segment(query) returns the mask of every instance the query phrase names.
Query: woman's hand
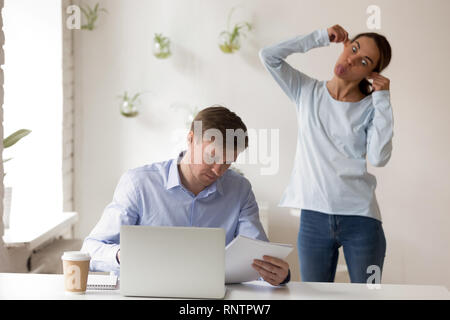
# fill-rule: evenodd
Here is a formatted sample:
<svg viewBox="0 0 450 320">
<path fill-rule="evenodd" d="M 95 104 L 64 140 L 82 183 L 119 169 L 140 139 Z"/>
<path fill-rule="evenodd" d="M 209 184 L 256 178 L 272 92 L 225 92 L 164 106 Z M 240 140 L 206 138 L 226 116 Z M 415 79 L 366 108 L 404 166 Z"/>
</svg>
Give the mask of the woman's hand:
<svg viewBox="0 0 450 320">
<path fill-rule="evenodd" d="M 373 72 L 366 78 L 374 80 L 373 81 L 372 86 L 374 91 L 389 90 L 390 86 L 390 81 L 388 78 L 384 77 L 379 74 L 375 72 Z"/>
<path fill-rule="evenodd" d="M 339 25 L 335 25 L 327 29 L 328 34 L 330 42 L 333 42 L 337 43 L 342 42 L 346 42 L 348 39 L 348 32 L 343 28 Z"/>
</svg>

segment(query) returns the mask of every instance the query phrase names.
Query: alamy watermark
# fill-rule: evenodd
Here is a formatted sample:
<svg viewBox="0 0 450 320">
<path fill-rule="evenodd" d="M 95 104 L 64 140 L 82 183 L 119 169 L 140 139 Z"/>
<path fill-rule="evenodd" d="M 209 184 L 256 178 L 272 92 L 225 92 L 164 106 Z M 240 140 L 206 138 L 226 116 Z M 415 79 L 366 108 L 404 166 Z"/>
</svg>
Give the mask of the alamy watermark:
<svg viewBox="0 0 450 320">
<path fill-rule="evenodd" d="M 377 265 L 369 265 L 367 269 L 367 274 L 371 274 L 370 275 L 367 280 L 367 287 L 372 290 L 375 289 L 381 289 L 381 270 L 379 266 Z"/>
<path fill-rule="evenodd" d="M 75 5 L 71 5 L 66 8 L 66 13 L 69 15 L 66 20 L 66 27 L 69 29 L 81 29 L 81 11 L 79 6 Z"/>
<path fill-rule="evenodd" d="M 366 12 L 369 16 L 367 19 L 366 24 L 367 28 L 373 30 L 377 30 L 381 29 L 381 8 L 377 5 L 369 5 L 366 10 Z M 69 29 L 81 29 L 81 11 L 79 6 L 75 5 L 71 5 L 66 8 L 66 12 L 68 16 L 66 20 L 66 27 Z"/>
<path fill-rule="evenodd" d="M 205 148 L 194 148 L 193 153 L 193 164 L 204 164 L 223 163 L 230 164 L 236 161 L 236 164 L 255 164 L 264 166 L 260 170 L 260 175 L 274 175 L 278 173 L 279 167 L 279 129 L 249 129 L 245 132 L 241 129 L 226 129 L 225 138 L 223 132 L 216 128 L 210 128 L 203 131 L 202 121 L 194 121 L 193 129 L 194 139 L 207 144 Z M 249 147 L 245 147 L 246 140 L 248 140 Z M 235 159 L 236 153 L 240 155 Z"/>
<path fill-rule="evenodd" d="M 370 14 L 366 22 L 367 28 L 372 30 L 377 29 L 377 30 L 381 29 L 381 10 L 379 6 L 375 5 L 371 5 L 367 7 L 366 12 L 368 14 Z"/>
</svg>

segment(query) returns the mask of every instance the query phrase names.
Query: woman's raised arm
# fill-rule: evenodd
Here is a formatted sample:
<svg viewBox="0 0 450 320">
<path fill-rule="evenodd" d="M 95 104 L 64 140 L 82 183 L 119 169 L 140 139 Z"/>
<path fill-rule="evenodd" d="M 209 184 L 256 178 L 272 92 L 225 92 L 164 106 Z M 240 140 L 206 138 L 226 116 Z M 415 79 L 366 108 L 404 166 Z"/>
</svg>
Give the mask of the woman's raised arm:
<svg viewBox="0 0 450 320">
<path fill-rule="evenodd" d="M 319 29 L 307 35 L 298 36 L 286 41 L 270 46 L 264 48 L 259 51 L 260 58 L 263 64 L 284 91 L 292 101 L 298 104 L 302 88 L 313 83 L 316 81 L 303 73 L 295 69 L 284 60 L 292 53 L 304 53 L 314 48 L 330 45 L 330 39 L 327 29 Z"/>
</svg>

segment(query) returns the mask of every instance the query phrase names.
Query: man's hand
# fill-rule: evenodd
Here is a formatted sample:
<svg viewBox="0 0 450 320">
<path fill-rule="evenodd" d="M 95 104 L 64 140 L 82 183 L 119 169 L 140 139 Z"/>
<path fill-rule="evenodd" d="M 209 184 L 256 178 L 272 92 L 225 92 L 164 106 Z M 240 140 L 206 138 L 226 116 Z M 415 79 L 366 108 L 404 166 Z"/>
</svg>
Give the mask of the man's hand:
<svg viewBox="0 0 450 320">
<path fill-rule="evenodd" d="M 390 81 L 388 78 L 384 77 L 379 74 L 375 72 L 373 72 L 366 78 L 374 80 L 373 81 L 372 86 L 374 91 L 387 90 L 389 90 L 390 86 Z"/>
<path fill-rule="evenodd" d="M 284 281 L 288 275 L 289 269 L 289 264 L 284 260 L 269 256 L 263 256 L 264 260 L 254 259 L 252 266 L 260 275 L 264 280 L 273 285 L 276 286 Z"/>
<path fill-rule="evenodd" d="M 334 43 L 344 42 L 348 41 L 348 32 L 343 28 L 339 25 L 335 25 L 327 29 L 328 34 L 330 42 L 336 42 Z"/>
</svg>

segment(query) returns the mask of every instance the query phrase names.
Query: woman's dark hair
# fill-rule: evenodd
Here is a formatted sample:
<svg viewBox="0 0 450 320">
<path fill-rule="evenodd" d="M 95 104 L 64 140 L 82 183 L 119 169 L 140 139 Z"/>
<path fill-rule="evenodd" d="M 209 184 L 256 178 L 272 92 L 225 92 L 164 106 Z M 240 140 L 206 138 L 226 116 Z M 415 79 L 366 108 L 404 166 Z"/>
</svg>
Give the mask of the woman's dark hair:
<svg viewBox="0 0 450 320">
<path fill-rule="evenodd" d="M 368 37 L 374 40 L 379 51 L 380 55 L 379 60 L 376 66 L 372 71 L 379 73 L 386 68 L 389 64 L 391 60 L 392 52 L 391 47 L 388 41 L 384 36 L 377 33 L 361 33 L 352 38 L 351 43 L 361 37 Z M 359 83 L 359 88 L 361 92 L 367 96 L 372 93 L 372 85 L 368 80 L 364 79 Z"/>
</svg>

